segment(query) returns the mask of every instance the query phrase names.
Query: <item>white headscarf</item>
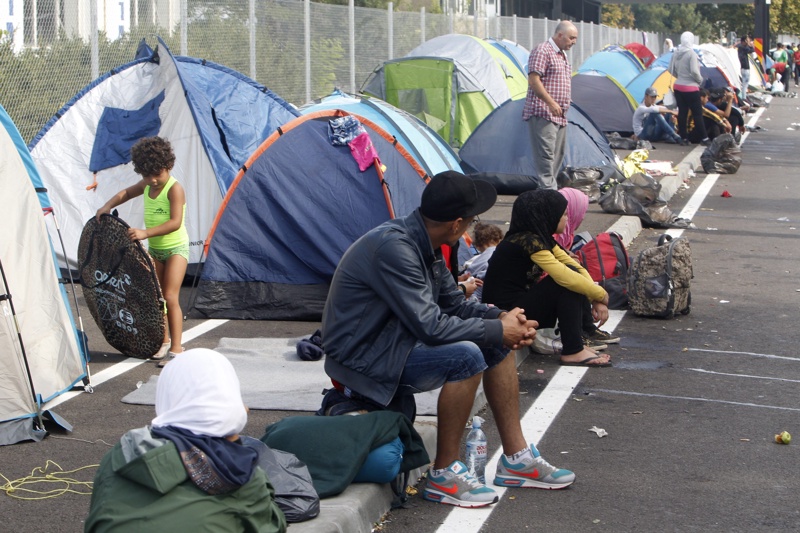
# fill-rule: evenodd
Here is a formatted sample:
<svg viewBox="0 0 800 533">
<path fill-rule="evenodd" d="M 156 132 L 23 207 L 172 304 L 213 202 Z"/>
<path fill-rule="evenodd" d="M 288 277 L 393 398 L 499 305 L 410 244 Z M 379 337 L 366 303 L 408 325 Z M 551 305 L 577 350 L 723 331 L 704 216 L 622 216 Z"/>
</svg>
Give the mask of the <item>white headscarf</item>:
<svg viewBox="0 0 800 533">
<path fill-rule="evenodd" d="M 189 430 L 196 434 L 217 437 L 225 437 L 239 433 L 245 428 L 247 415 L 241 396 L 239 379 L 233 367 L 226 357 L 219 353 L 209 349 L 199 348 L 185 351 L 167 364 L 158 379 L 156 395 L 156 416 L 152 421 L 153 427 L 173 426 Z"/>
<path fill-rule="evenodd" d="M 686 31 L 681 34 L 681 46 L 685 47 L 690 49 L 693 48 L 694 42 L 694 36 L 692 32 Z"/>
</svg>

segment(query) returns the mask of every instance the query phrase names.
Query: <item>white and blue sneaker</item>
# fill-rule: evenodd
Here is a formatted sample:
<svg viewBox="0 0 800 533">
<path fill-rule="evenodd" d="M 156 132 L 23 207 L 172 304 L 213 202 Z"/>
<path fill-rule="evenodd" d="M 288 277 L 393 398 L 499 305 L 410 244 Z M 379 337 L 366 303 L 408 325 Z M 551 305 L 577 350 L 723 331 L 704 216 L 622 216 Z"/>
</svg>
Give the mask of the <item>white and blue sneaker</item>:
<svg viewBox="0 0 800 533">
<path fill-rule="evenodd" d="M 575 474 L 571 471 L 564 469 L 558 469 L 549 464 L 541 455 L 535 446 L 531 443 L 530 447 L 533 457 L 522 458 L 516 463 L 512 463 L 505 455 L 501 455 L 494 480 L 495 485 L 512 488 L 517 487 L 549 489 L 560 489 L 571 485 L 575 480 Z"/>
<path fill-rule="evenodd" d="M 469 472 L 465 464 L 459 461 L 455 461 L 446 468 L 440 476 L 434 476 L 432 468 L 428 473 L 423 491 L 423 498 L 430 501 L 468 508 L 482 507 L 498 502 L 498 497 L 496 491 L 482 484 L 473 476 Z"/>
</svg>

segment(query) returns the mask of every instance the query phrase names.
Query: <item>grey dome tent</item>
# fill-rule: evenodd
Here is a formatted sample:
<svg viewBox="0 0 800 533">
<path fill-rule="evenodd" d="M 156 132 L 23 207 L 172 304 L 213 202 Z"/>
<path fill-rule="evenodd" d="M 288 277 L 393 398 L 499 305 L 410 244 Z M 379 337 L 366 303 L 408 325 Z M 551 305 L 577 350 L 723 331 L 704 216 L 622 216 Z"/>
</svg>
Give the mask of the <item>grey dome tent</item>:
<svg viewBox="0 0 800 533">
<path fill-rule="evenodd" d="M 572 102 L 578 105 L 597 125 L 601 131 L 607 132 L 633 133 L 632 121 L 634 112 L 638 104 L 631 95 L 613 76 L 597 71 L 585 71 L 573 75 L 571 84 L 572 90 Z"/>
</svg>

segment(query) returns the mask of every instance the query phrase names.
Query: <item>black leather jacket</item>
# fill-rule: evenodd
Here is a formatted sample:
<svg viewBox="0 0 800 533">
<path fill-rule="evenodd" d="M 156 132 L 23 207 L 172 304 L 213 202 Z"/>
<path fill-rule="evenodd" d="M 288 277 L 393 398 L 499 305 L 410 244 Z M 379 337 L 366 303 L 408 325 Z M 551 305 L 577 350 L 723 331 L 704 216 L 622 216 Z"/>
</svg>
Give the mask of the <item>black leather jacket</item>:
<svg viewBox="0 0 800 533">
<path fill-rule="evenodd" d="M 419 210 L 405 217 L 388 221 L 367 233 L 352 245 L 343 256 L 333 277 L 322 319 L 322 340 L 326 353 L 325 370 L 331 378 L 382 405 L 387 405 L 395 394 L 407 357 L 418 341 L 428 345 L 441 345 L 461 341 L 472 341 L 479 345 L 501 347 L 503 335 L 502 325 L 498 317 L 502 310 L 466 299 L 443 262 L 440 250 L 434 251 Z"/>
</svg>

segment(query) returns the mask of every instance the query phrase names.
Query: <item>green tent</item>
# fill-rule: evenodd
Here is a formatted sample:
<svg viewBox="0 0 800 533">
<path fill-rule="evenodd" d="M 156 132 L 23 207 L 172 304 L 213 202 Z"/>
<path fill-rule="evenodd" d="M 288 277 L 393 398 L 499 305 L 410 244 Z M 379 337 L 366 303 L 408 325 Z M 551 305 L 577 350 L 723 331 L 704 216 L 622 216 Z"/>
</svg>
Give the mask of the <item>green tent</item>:
<svg viewBox="0 0 800 533">
<path fill-rule="evenodd" d="M 454 148 L 460 148 L 482 120 L 505 101 L 524 98 L 527 90 L 527 77 L 511 59 L 486 41 L 467 35 L 450 34 L 432 39 L 414 49 L 404 58 L 383 62 L 362 85 L 361 92 L 377 97 L 416 116 L 433 129 Z"/>
</svg>

